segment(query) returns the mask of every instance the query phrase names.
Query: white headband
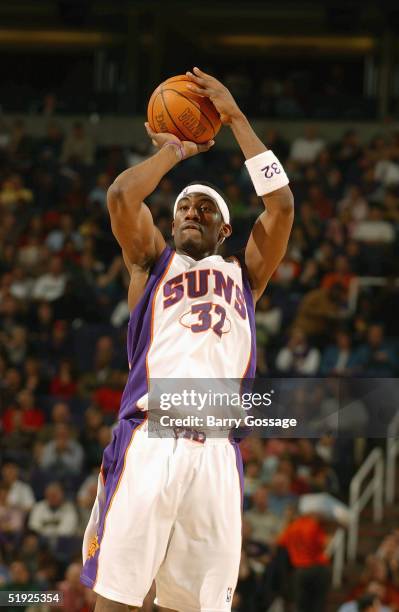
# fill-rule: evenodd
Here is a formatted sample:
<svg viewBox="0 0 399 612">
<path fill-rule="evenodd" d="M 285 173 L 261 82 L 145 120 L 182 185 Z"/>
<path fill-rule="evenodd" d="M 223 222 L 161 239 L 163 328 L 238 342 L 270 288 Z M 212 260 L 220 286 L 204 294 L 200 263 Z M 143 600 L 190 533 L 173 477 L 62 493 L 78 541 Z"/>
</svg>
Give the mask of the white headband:
<svg viewBox="0 0 399 612">
<path fill-rule="evenodd" d="M 183 189 L 181 193 L 177 197 L 175 201 L 173 212 L 173 216 L 176 216 L 177 205 L 180 200 L 190 194 L 195 193 L 200 193 L 205 194 L 215 201 L 221 213 L 224 223 L 229 224 L 230 222 L 230 213 L 227 205 L 225 201 L 222 197 L 217 191 L 210 187 L 205 185 L 199 184 L 193 184 Z"/>
</svg>

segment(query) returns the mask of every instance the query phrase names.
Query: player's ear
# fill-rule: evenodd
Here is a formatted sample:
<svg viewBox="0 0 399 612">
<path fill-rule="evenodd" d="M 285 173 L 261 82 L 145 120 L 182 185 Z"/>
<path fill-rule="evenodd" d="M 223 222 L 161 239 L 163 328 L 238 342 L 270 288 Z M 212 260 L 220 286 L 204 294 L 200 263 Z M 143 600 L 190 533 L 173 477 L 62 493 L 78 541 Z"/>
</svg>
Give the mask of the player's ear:
<svg viewBox="0 0 399 612">
<path fill-rule="evenodd" d="M 229 224 L 223 224 L 220 230 L 219 237 L 225 239 L 231 236 L 232 232 L 232 226 Z"/>
<path fill-rule="evenodd" d="M 172 226 L 171 235 L 174 236 L 174 231 L 175 223 L 173 219 L 172 224 Z"/>
</svg>

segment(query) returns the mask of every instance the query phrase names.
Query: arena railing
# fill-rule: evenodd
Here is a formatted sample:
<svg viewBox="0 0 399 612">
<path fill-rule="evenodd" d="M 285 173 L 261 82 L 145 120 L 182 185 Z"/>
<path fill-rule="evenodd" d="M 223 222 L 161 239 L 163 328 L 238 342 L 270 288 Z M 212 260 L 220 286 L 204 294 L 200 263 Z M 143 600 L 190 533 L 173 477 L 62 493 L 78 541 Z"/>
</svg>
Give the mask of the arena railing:
<svg viewBox="0 0 399 612">
<path fill-rule="evenodd" d="M 348 299 L 348 309 L 350 314 L 355 314 L 360 293 L 363 288 L 378 287 L 384 287 L 387 285 L 387 281 L 385 277 L 381 277 L 357 276 L 352 279 L 349 286 Z M 395 282 L 395 286 L 399 286 L 399 278 Z"/>
<path fill-rule="evenodd" d="M 348 559 L 352 561 L 356 560 L 358 544 L 359 521 L 361 512 L 372 499 L 373 505 L 373 516 L 374 522 L 381 522 L 383 517 L 384 495 L 384 456 L 381 448 L 374 448 L 368 456 L 350 483 L 349 505 L 350 511 L 350 520 L 348 530 Z M 361 489 L 363 484 L 371 475 L 370 479 L 363 491 Z"/>
<path fill-rule="evenodd" d="M 345 550 L 346 530 L 342 527 L 337 529 L 326 550 L 327 555 L 332 559 L 332 584 L 334 588 L 339 588 L 342 584 L 342 580 L 345 563 Z"/>
<path fill-rule="evenodd" d="M 392 420 L 388 427 L 387 433 L 386 454 L 386 470 L 385 493 L 385 500 L 387 504 L 392 504 L 395 498 L 396 478 L 396 469 L 397 457 L 399 453 L 399 411 Z"/>
</svg>

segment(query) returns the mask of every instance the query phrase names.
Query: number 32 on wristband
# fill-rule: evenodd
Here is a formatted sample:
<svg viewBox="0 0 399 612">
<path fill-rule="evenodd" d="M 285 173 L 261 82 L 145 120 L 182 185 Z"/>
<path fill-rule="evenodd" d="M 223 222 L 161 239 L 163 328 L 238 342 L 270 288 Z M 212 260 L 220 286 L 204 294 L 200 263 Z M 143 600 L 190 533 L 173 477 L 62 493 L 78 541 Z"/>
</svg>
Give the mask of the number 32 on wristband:
<svg viewBox="0 0 399 612">
<path fill-rule="evenodd" d="M 268 179 L 272 178 L 275 174 L 279 174 L 281 173 L 281 169 L 277 163 L 273 161 L 273 163 L 262 168 L 261 167 L 261 171 L 265 173 L 264 174 L 265 178 Z"/>
</svg>

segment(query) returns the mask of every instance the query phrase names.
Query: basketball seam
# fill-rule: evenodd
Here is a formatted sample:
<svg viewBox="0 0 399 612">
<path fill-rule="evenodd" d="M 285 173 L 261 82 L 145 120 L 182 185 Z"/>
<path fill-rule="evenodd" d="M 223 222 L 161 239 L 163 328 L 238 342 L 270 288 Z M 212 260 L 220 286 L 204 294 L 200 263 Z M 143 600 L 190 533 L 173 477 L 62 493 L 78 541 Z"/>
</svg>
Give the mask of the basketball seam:
<svg viewBox="0 0 399 612">
<path fill-rule="evenodd" d="M 208 117 L 199 104 L 195 101 L 176 90 L 167 88 L 163 91 L 172 91 L 175 93 L 179 95 L 188 101 L 194 104 L 201 113 L 201 115 L 203 115 L 210 125 L 213 132 L 213 139 L 216 135 L 214 126 L 212 122 Z"/>
<path fill-rule="evenodd" d="M 163 105 L 171 121 L 179 133 L 183 136 L 183 140 L 185 140 L 189 139 L 189 137 L 185 135 L 181 129 L 177 126 L 168 109 L 165 102 L 163 94 L 163 89 L 162 91 L 161 89 L 160 94 L 162 98 Z"/>
<path fill-rule="evenodd" d="M 153 126 L 152 128 L 155 132 L 156 126 L 156 125 L 154 121 L 154 110 L 155 102 L 159 94 L 159 92 L 155 97 L 153 102 L 151 106 L 151 112 L 152 126 Z"/>
</svg>

